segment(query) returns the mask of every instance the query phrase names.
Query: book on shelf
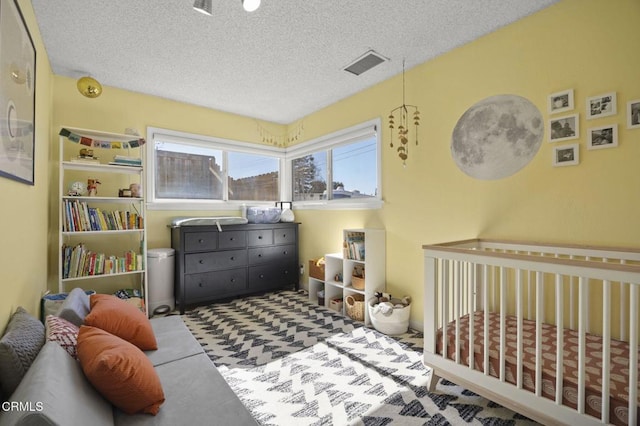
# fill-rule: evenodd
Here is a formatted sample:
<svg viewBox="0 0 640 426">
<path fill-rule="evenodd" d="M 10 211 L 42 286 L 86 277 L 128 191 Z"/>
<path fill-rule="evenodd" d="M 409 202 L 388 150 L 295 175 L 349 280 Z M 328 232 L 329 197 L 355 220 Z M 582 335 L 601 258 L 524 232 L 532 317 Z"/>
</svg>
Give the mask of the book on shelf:
<svg viewBox="0 0 640 426">
<path fill-rule="evenodd" d="M 343 254 L 345 258 L 354 260 L 365 261 L 365 238 L 364 233 L 360 232 L 345 232 L 345 239 L 343 242 Z"/>
<path fill-rule="evenodd" d="M 76 163 L 93 164 L 101 164 L 98 158 L 96 157 L 74 157 L 70 159 L 71 164 L 72 163 Z"/>
<path fill-rule="evenodd" d="M 115 155 L 113 161 L 108 164 L 114 165 L 137 166 L 141 166 L 142 164 L 142 160 L 141 158 L 125 156 L 119 155 Z"/>
<path fill-rule="evenodd" d="M 64 199 L 62 212 L 63 216 L 62 224 L 64 232 L 100 231 L 115 230 L 134 230 L 143 229 L 144 225 L 143 217 L 136 212 L 124 211 L 104 211 L 98 208 L 93 207 L 89 207 L 86 201 L 82 201 L 69 199 Z"/>
<path fill-rule="evenodd" d="M 88 250 L 84 243 L 80 243 L 74 246 L 62 245 L 62 277 L 63 279 L 113 274 L 137 271 L 142 271 L 144 266 L 142 255 L 132 250 L 126 251 L 123 256 L 107 255 L 103 253 L 99 253 Z"/>
</svg>

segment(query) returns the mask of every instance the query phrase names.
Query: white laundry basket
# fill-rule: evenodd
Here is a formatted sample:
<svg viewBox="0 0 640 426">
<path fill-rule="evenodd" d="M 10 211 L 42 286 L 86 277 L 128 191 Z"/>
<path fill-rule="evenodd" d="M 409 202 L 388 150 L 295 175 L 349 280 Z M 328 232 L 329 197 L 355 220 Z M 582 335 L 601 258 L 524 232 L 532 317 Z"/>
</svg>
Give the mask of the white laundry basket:
<svg viewBox="0 0 640 426">
<path fill-rule="evenodd" d="M 389 312 L 384 313 L 378 306 L 378 297 L 374 297 L 369 299 L 368 306 L 369 317 L 372 324 L 377 331 L 389 335 L 398 335 L 407 332 L 409 326 L 410 310 L 410 298 L 409 300 L 409 304 L 403 305 L 402 300 L 393 298 L 389 301 L 394 305 L 393 309 Z"/>
</svg>

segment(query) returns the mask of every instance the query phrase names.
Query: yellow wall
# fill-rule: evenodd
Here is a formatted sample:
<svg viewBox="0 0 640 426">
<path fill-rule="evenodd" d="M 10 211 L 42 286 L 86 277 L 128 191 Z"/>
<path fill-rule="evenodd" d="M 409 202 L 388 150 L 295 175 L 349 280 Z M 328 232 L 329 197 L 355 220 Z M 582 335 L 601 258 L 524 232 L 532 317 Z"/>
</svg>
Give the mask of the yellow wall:
<svg viewBox="0 0 640 426">
<path fill-rule="evenodd" d="M 47 287 L 46 273 L 47 269 L 48 220 L 47 207 L 50 174 L 49 161 L 49 142 L 51 86 L 51 69 L 43 47 L 30 2 L 20 1 L 20 5 L 36 48 L 36 65 L 35 158 L 35 185 L 31 186 L 1 177 L 0 188 L 4 204 L 0 210 L 0 227 L 2 235 L 2 243 L 0 247 L 0 269 L 2 278 L 0 304 L 0 330 L 3 330 L 11 315 L 18 306 L 22 306 L 35 316 L 39 315 L 39 303 L 40 297 Z"/>
<path fill-rule="evenodd" d="M 637 51 L 640 44 L 640 3 L 636 0 L 563 0 L 558 4 L 410 70 L 406 74 L 407 103 L 419 106 L 421 112 L 420 145 L 411 147 L 406 169 L 389 145 L 386 118 L 391 110 L 401 104 L 402 77 L 394 78 L 305 118 L 305 138 L 311 138 L 376 117 L 383 118 L 383 182 L 384 208 L 377 214 L 298 211 L 295 217 L 303 222 L 305 230 L 316 229 L 314 239 L 302 234 L 301 259 L 308 259 L 330 250 L 321 235 L 335 235 L 338 239 L 342 227 L 383 225 L 387 232 L 387 289 L 395 296 L 413 295 L 412 324 L 422 322 L 423 244 L 482 236 L 516 239 L 637 246 L 640 241 L 640 167 L 640 129 L 627 130 L 625 116 L 627 100 L 640 99 L 640 56 Z M 548 94 L 570 88 L 574 89 L 576 112 L 580 114 L 580 138 L 566 143 L 580 142 L 580 165 L 571 167 L 552 168 L 552 144 L 545 139 L 538 153 L 529 165 L 511 177 L 493 181 L 473 180 L 457 168 L 450 154 L 451 133 L 458 119 L 472 105 L 487 97 L 500 94 L 516 94 L 531 100 L 542 111 L 546 129 L 548 117 L 546 103 Z M 618 95 L 617 116 L 591 120 L 585 120 L 585 98 L 613 91 Z M 587 128 L 618 123 L 619 148 L 593 151 L 586 150 Z"/>
<path fill-rule="evenodd" d="M 346 227 L 382 227 L 386 229 L 388 290 L 395 295 L 413 295 L 412 324 L 422 322 L 422 244 L 478 236 L 627 245 L 639 245 L 640 175 L 637 164 L 640 157 L 640 130 L 627 130 L 624 115 L 627 100 L 640 99 L 639 56 L 640 3 L 635 0 L 563 0 L 556 5 L 412 69 L 406 73 L 407 103 L 418 105 L 422 113 L 420 146 L 412 147 L 406 169 L 390 147 L 388 132 L 383 132 L 383 180 L 384 208 L 372 211 L 330 211 L 296 210 L 296 218 L 301 224 L 301 262 L 324 253 L 339 251 L 341 230 Z M 0 178 L 0 188 L 12 205 L 2 210 L 5 240 L 2 264 L 5 277 L 0 313 L 2 322 L 21 303 L 35 312 L 37 300 L 48 276 L 49 287 L 55 291 L 57 271 L 57 131 L 61 125 L 121 132 L 129 126 L 144 132 L 148 125 L 244 141 L 261 143 L 256 120 L 107 87 L 100 98 L 90 100 L 79 95 L 72 79 L 50 75 L 45 52 L 36 33 L 38 49 L 36 152 L 36 187 L 30 187 Z M 452 129 L 465 110 L 484 97 L 509 93 L 524 96 L 536 104 L 547 120 L 546 101 L 548 94 L 568 88 L 575 89 L 576 111 L 580 113 L 581 165 L 558 168 L 551 167 L 552 145 L 545 140 L 534 160 L 516 175 L 496 181 L 473 180 L 457 169 L 451 157 L 449 146 Z M 385 121 L 390 110 L 401 104 L 401 77 L 396 77 L 304 118 L 305 141 L 379 116 Z M 619 124 L 619 148 L 588 152 L 584 143 L 588 127 L 613 123 Z M 618 94 L 618 115 L 605 119 L 585 121 L 585 97 L 612 91 Z M 169 245 L 168 218 L 179 215 L 204 212 L 149 212 L 147 219 L 149 248 Z M 32 34 L 37 32 L 29 2 L 24 2 Z M 36 255 L 25 258 L 17 249 L 27 245 Z M 263 123 L 279 134 L 279 125 Z M 46 259 L 47 241 L 50 245 L 48 265 Z"/>
</svg>

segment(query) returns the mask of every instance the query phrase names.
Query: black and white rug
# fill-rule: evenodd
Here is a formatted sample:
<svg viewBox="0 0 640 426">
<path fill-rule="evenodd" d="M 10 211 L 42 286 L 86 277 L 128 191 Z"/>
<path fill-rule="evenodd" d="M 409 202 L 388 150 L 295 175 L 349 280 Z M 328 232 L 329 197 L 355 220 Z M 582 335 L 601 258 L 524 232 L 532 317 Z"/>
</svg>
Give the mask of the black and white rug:
<svg viewBox="0 0 640 426">
<path fill-rule="evenodd" d="M 234 391 L 260 424 L 277 426 L 292 425 L 434 425 L 461 424 L 498 425 L 535 424 L 526 418 L 445 380 L 440 381 L 435 392 L 427 392 L 429 371 L 422 363 L 422 334 L 411 332 L 392 338 L 351 320 L 331 310 L 310 304 L 305 293 L 284 291 L 192 309 L 183 316 L 185 322 Z"/>
</svg>

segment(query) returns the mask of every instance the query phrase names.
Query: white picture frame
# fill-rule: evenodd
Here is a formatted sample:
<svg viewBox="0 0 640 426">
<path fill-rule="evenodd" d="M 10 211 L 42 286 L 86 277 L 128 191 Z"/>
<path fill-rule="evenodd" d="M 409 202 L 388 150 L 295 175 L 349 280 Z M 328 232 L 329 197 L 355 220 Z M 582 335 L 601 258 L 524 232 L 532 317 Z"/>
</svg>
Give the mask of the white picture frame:
<svg viewBox="0 0 640 426">
<path fill-rule="evenodd" d="M 557 142 L 575 139 L 579 138 L 579 113 L 565 116 L 556 117 L 549 119 L 549 142 Z"/>
<path fill-rule="evenodd" d="M 611 92 L 609 93 L 603 94 L 587 98 L 586 103 L 586 109 L 587 119 L 593 119 L 611 116 L 617 114 L 617 97 L 615 92 Z"/>
<path fill-rule="evenodd" d="M 551 94 L 548 97 L 547 103 L 548 109 L 548 114 L 555 114 L 563 112 L 571 111 L 575 108 L 574 103 L 574 93 L 573 89 L 568 89 L 562 91 Z"/>
<path fill-rule="evenodd" d="M 587 138 L 587 148 L 591 150 L 611 148 L 618 146 L 618 138 L 617 123 L 608 125 L 590 128 L 588 129 Z"/>
<path fill-rule="evenodd" d="M 555 146 L 552 153 L 553 155 L 553 166 L 555 167 L 570 166 L 579 164 L 579 144 L 576 143 L 574 144 Z"/>
<path fill-rule="evenodd" d="M 627 128 L 630 129 L 640 128 L 640 99 L 635 99 L 637 100 L 632 100 L 627 103 Z"/>
</svg>

